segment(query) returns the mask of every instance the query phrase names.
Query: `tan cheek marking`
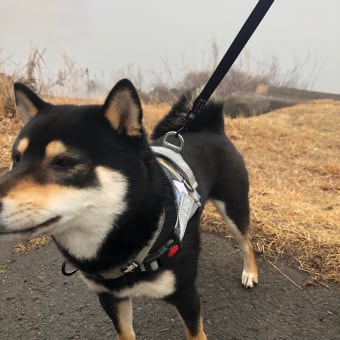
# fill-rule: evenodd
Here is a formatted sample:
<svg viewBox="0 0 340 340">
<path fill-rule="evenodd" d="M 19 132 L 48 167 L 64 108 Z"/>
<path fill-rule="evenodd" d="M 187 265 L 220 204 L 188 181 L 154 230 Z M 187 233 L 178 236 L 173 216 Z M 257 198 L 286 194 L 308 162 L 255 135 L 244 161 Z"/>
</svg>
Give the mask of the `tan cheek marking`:
<svg viewBox="0 0 340 340">
<path fill-rule="evenodd" d="M 67 148 L 66 148 L 65 144 L 58 140 L 56 140 L 51 142 L 46 146 L 45 150 L 45 154 L 47 158 L 52 158 L 57 156 L 66 152 Z"/>
<path fill-rule="evenodd" d="M 22 156 L 24 153 L 27 149 L 29 145 L 29 140 L 26 136 L 25 138 L 21 139 L 19 143 L 18 142 L 17 150 Z"/>
<path fill-rule="evenodd" d="M 68 189 L 64 187 L 53 184 L 40 185 L 28 180 L 22 180 L 8 193 L 7 197 L 14 200 L 18 203 L 24 203 L 31 202 L 37 208 L 44 208 L 48 202 L 51 197 L 56 197 L 57 195 L 61 195 L 65 193 Z"/>
</svg>

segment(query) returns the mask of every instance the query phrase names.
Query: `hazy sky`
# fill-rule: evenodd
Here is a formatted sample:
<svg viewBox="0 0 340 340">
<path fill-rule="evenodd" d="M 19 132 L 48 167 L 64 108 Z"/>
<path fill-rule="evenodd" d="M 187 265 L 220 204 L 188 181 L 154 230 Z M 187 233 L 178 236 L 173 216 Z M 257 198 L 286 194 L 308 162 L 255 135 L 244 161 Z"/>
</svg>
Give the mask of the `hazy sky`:
<svg viewBox="0 0 340 340">
<path fill-rule="evenodd" d="M 146 86 L 157 80 L 155 74 L 167 76 L 171 73 L 175 79 L 180 79 L 189 68 L 198 69 L 201 65 L 206 66 L 211 59 L 212 43 L 216 42 L 221 57 L 222 56 L 256 3 L 254 0 L 174 0 L 170 1 L 152 0 L 136 1 L 94 0 L 0 0 L 0 61 L 11 55 L 11 60 L 24 65 L 30 44 L 40 49 L 46 48 L 45 60 L 50 70 L 56 70 L 62 62 L 61 51 L 65 51 L 82 68 L 88 67 L 91 73 L 110 75 L 131 65 L 130 74 L 140 69 Z M 246 47 L 247 54 L 259 63 L 269 63 L 273 56 L 277 58 L 282 69 L 288 70 L 298 66 L 305 81 L 311 82 L 315 90 L 340 93 L 340 0 L 276 0 L 274 4 Z M 243 61 L 247 59 L 243 52 Z"/>
</svg>

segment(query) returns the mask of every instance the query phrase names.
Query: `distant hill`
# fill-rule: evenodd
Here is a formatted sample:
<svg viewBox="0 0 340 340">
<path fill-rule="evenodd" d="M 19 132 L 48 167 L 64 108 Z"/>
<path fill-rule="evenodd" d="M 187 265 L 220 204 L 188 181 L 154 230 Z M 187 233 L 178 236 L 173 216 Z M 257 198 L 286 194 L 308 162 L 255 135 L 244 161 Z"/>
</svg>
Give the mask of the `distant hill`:
<svg viewBox="0 0 340 340">
<path fill-rule="evenodd" d="M 225 102 L 225 114 L 230 117 L 234 118 L 240 115 L 248 117 L 250 116 L 263 114 L 281 108 L 299 104 L 307 101 L 321 99 L 331 99 L 340 101 L 340 94 L 327 93 L 284 87 L 279 87 L 260 85 L 256 88 L 256 92 L 238 92 L 228 96 Z"/>
</svg>

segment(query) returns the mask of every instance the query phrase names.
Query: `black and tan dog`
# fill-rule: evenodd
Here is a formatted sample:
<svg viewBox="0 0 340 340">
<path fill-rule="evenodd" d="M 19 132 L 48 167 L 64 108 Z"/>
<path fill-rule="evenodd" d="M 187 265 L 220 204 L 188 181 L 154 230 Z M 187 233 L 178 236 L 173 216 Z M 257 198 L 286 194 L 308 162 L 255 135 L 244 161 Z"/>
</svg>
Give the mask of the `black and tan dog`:
<svg viewBox="0 0 340 340">
<path fill-rule="evenodd" d="M 173 184 L 148 143 L 142 124 L 142 109 L 136 90 L 128 80 L 122 80 L 112 89 L 103 106 L 52 105 L 44 101 L 22 84 L 15 84 L 15 94 L 18 110 L 26 123 L 13 145 L 11 169 L 0 180 L 0 236 L 32 237 L 41 234 L 50 234 L 67 260 L 78 268 L 89 287 L 97 292 L 101 304 L 112 320 L 121 340 L 136 339 L 132 324 L 132 312 L 131 297 L 138 296 L 160 298 L 176 306 L 184 324 L 187 339 L 207 339 L 203 329 L 200 303 L 195 284 L 199 251 L 199 219 L 206 200 L 211 199 L 240 243 L 244 257 L 244 268 L 242 274 L 242 284 L 246 287 L 253 287 L 258 281 L 257 267 L 247 231 L 249 222 L 248 178 L 243 159 L 224 133 L 222 104 L 210 100 L 200 115 L 183 135 L 185 142 L 181 155 L 190 166 L 198 183 L 201 206 L 193 215 L 187 224 L 184 236 L 179 239 L 173 231 L 177 221 L 178 206 Z M 162 136 L 169 131 L 178 129 L 184 122 L 186 113 L 193 103 L 189 95 L 182 97 L 169 113 L 156 127 L 152 136 L 155 145 L 160 145 Z"/>
</svg>

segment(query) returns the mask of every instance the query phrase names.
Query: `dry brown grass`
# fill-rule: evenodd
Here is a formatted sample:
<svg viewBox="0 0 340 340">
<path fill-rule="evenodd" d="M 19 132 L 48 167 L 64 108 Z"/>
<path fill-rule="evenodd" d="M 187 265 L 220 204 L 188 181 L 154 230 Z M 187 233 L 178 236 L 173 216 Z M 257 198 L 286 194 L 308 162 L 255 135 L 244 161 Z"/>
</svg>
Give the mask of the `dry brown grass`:
<svg viewBox="0 0 340 340">
<path fill-rule="evenodd" d="M 15 137 L 21 125 L 21 121 L 16 118 L 12 118 L 4 116 L 0 114 L 0 174 L 3 168 L 8 168 L 10 160 L 11 147 Z"/>
<path fill-rule="evenodd" d="M 256 249 L 273 259 L 280 258 L 291 259 L 297 262 L 300 269 L 308 272 L 316 278 L 320 278 L 340 283 L 340 156 L 340 102 L 328 101 L 317 101 L 276 111 L 267 115 L 244 119 L 226 120 L 226 131 L 245 157 L 249 171 L 251 183 L 250 198 L 252 210 L 251 223 L 251 232 Z M 217 224 L 214 228 L 221 231 L 221 225 Z M 211 208 L 206 211 L 212 213 Z"/>
<path fill-rule="evenodd" d="M 315 278 L 340 283 L 340 200 L 339 196 L 340 186 L 340 135 L 338 131 L 340 124 L 340 102 L 322 100 L 279 110 L 266 115 L 250 118 L 226 119 L 225 125 L 227 133 L 245 157 L 250 175 L 251 185 L 250 197 L 252 210 L 251 221 L 251 233 L 256 249 L 272 260 L 280 258 L 296 261 L 301 269 L 308 272 Z M 10 146 L 20 125 L 18 120 L 2 117 L 0 112 L 0 166 L 8 166 Z M 216 211 L 208 204 L 203 219 L 203 229 L 210 231 L 225 231 L 225 227 Z M 169 107 L 165 104 L 160 106 L 144 105 L 146 127 L 149 132 L 152 127 L 167 111 Z M 66 102 L 64 98 L 53 98 L 54 103 Z M 18 248 L 25 251 L 30 248 L 29 244 Z M 83 100 L 69 100 L 74 103 L 83 104 Z"/>
<path fill-rule="evenodd" d="M 14 246 L 14 252 L 17 254 L 25 254 L 29 253 L 32 249 L 36 249 L 44 246 L 50 242 L 50 237 L 46 236 L 42 236 L 32 239 L 25 243 L 19 243 Z"/>
<path fill-rule="evenodd" d="M 295 259 L 301 269 L 320 277 L 340 283 L 340 179 L 340 137 L 339 133 L 340 119 L 340 102 L 326 101 L 317 101 L 311 103 L 281 110 L 266 116 L 254 118 L 248 121 L 239 120 L 239 128 L 246 133 L 238 145 L 245 155 L 250 172 L 251 182 L 252 228 L 257 249 L 262 249 L 271 255 Z"/>
</svg>

